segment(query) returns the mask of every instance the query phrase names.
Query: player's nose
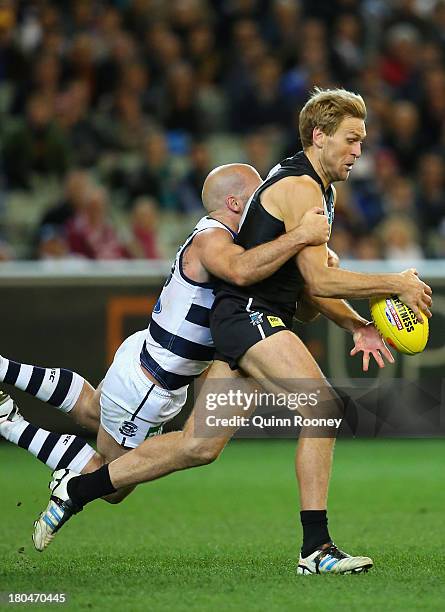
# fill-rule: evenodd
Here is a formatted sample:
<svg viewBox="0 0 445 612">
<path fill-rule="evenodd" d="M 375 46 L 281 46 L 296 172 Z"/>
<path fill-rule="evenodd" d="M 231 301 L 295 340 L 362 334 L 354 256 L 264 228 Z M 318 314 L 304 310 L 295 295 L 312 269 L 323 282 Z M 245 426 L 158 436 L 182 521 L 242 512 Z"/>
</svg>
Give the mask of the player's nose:
<svg viewBox="0 0 445 612">
<path fill-rule="evenodd" d="M 352 154 L 356 157 L 354 158 L 359 158 L 361 155 L 361 143 L 359 142 L 355 142 L 353 145 Z"/>
</svg>

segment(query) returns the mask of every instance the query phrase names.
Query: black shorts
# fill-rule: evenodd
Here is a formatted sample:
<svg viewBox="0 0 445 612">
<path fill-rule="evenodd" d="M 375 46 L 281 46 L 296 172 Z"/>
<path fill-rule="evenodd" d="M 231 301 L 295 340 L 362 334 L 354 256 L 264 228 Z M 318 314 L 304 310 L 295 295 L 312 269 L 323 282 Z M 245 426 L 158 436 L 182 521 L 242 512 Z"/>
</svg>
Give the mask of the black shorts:
<svg viewBox="0 0 445 612">
<path fill-rule="evenodd" d="M 216 348 L 214 359 L 227 362 L 232 370 L 237 369 L 239 360 L 249 348 L 266 338 L 283 330 L 290 330 L 292 326 L 292 316 L 284 315 L 272 305 L 249 297 L 228 295 L 218 296 L 210 314 L 210 325 L 212 337 Z"/>
</svg>

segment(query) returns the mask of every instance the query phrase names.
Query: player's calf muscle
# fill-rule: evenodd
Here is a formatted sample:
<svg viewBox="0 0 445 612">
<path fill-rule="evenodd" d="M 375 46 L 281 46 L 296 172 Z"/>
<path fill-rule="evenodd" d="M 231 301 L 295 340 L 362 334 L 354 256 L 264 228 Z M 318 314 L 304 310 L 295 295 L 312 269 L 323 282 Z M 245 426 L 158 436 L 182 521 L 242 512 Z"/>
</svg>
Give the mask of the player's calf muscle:
<svg viewBox="0 0 445 612">
<path fill-rule="evenodd" d="M 115 505 L 120 503 L 134 490 L 135 486 L 128 486 L 130 487 L 125 487 L 109 495 L 102 498 L 105 501 L 110 504 Z"/>
<path fill-rule="evenodd" d="M 90 460 L 82 470 L 81 473 L 84 474 L 92 472 L 98 469 L 104 465 L 106 461 L 104 457 L 98 453 L 96 452 L 91 458 Z"/>
</svg>

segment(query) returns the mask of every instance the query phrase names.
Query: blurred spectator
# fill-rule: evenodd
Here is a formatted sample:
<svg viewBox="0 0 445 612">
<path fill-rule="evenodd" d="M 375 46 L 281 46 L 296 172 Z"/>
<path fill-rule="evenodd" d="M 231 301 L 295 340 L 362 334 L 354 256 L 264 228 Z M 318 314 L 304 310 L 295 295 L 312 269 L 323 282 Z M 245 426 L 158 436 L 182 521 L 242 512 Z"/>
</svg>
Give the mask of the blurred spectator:
<svg viewBox="0 0 445 612">
<path fill-rule="evenodd" d="M 380 243 L 376 236 L 371 235 L 361 237 L 356 241 L 354 249 L 354 258 L 361 260 L 377 260 L 382 258 Z"/>
<path fill-rule="evenodd" d="M 91 95 L 95 96 L 97 84 L 96 64 L 94 40 L 91 34 L 86 33 L 79 33 L 75 36 L 70 49 L 67 65 L 67 78 L 70 80 L 77 80 L 85 82 L 88 85 Z M 78 4 L 83 4 L 87 4 L 84 2 Z"/>
<path fill-rule="evenodd" d="M 436 66 L 425 71 L 422 77 L 422 88 L 421 99 L 419 108 L 422 115 L 422 136 L 425 147 L 430 148 L 441 145 L 441 139 L 445 122 L 445 69 L 441 66 Z"/>
<path fill-rule="evenodd" d="M 331 237 L 329 241 L 328 246 L 336 252 L 340 259 L 351 259 L 354 257 L 353 238 L 351 232 L 342 225 L 337 225 L 332 233 Z"/>
<path fill-rule="evenodd" d="M 64 184 L 64 191 L 62 199 L 53 207 L 47 210 L 40 222 L 40 231 L 46 226 L 50 226 L 56 229 L 62 228 L 76 215 L 81 212 L 85 204 L 87 192 L 91 187 L 90 177 L 86 171 L 78 170 L 72 170 L 67 174 Z"/>
<path fill-rule="evenodd" d="M 19 83 L 27 76 L 27 62 L 25 57 L 16 41 L 14 29 L 16 25 L 16 9 L 12 3 L 3 3 L 0 7 L 0 83 L 6 81 L 15 81 Z"/>
<path fill-rule="evenodd" d="M 18 87 L 17 87 L 11 109 L 12 114 L 24 114 L 26 107 L 26 103 L 30 92 L 36 92 L 48 100 L 52 100 L 53 105 L 60 88 L 61 72 L 60 60 L 55 55 L 46 53 L 38 56 L 32 68 L 31 78 Z"/>
<path fill-rule="evenodd" d="M 113 109 L 111 120 L 107 117 L 101 124 L 101 133 L 102 137 L 107 144 L 107 148 L 124 152 L 141 152 L 145 141 L 151 129 L 153 129 L 153 123 L 143 114 L 139 97 L 135 93 L 131 93 L 122 87 L 116 94 L 114 100 L 115 104 Z"/>
<path fill-rule="evenodd" d="M 421 139 L 418 110 L 414 104 L 406 101 L 400 101 L 393 104 L 389 118 L 389 124 L 387 127 L 387 135 L 385 139 L 386 146 L 395 154 L 399 167 L 402 172 L 411 173 L 416 169 L 418 157 L 421 151 Z"/>
<path fill-rule="evenodd" d="M 296 42 L 299 38 L 301 23 L 301 3 L 290 0 L 274 0 L 270 17 L 265 25 L 265 34 L 268 41 L 277 54 L 285 68 L 289 68 L 294 65 L 297 58 L 297 53 Z"/>
<path fill-rule="evenodd" d="M 67 170 L 69 163 L 69 149 L 63 134 L 53 120 L 53 110 L 49 99 L 35 93 L 28 101 L 26 119 L 6 134 L 4 144 L 4 165 L 9 187 L 17 187 L 26 189 L 30 187 L 32 172 L 45 175 L 54 174 L 61 176 Z"/>
<path fill-rule="evenodd" d="M 384 195 L 388 190 L 392 184 L 398 177 L 398 166 L 394 157 L 390 151 L 386 150 L 380 150 L 376 155 L 374 159 L 374 171 L 368 180 L 360 181 L 355 187 L 355 199 L 358 207 L 364 219 L 366 226 L 371 230 L 380 222 L 384 214 Z"/>
<path fill-rule="evenodd" d="M 170 67 L 180 62 L 182 58 L 182 46 L 179 37 L 174 34 L 165 22 L 155 22 L 146 34 L 145 41 L 145 52 L 150 70 L 156 85 L 163 84 L 164 78 Z"/>
<path fill-rule="evenodd" d="M 109 42 L 110 47 L 103 57 L 98 59 L 96 71 L 96 87 L 94 93 L 94 101 L 100 101 L 105 96 L 111 94 L 117 89 L 120 78 L 121 79 L 126 67 L 137 60 L 137 54 L 135 42 L 129 34 L 122 31 L 118 31 Z"/>
<path fill-rule="evenodd" d="M 171 0 L 168 6 L 169 12 L 168 14 L 173 30 L 181 35 L 186 35 L 187 31 L 196 26 L 201 21 L 207 21 L 208 9 L 207 0 Z"/>
<path fill-rule="evenodd" d="M 178 184 L 177 193 L 178 204 L 181 211 L 187 213 L 192 213 L 196 211 L 203 211 L 203 207 L 201 197 L 202 188 L 206 177 L 212 168 L 208 147 L 202 142 L 197 141 L 192 145 L 190 153 L 190 169 L 184 177 Z"/>
<path fill-rule="evenodd" d="M 255 168 L 263 179 L 264 180 L 267 176 L 269 172 L 276 163 L 277 160 L 273 158 L 273 151 L 271 145 L 271 138 L 265 133 L 261 131 L 257 131 L 246 136 L 243 141 L 244 148 L 246 156 L 246 162 Z M 296 150 L 291 153 L 294 154 Z"/>
<path fill-rule="evenodd" d="M 409 266 L 411 262 L 418 260 L 423 259 L 424 255 L 418 240 L 418 232 L 415 223 L 407 217 L 397 216 L 393 216 L 387 218 L 379 228 L 379 233 L 382 239 L 384 257 L 388 259 L 403 260 Z"/>
<path fill-rule="evenodd" d="M 157 231 L 159 220 L 159 208 L 157 202 L 152 198 L 139 198 L 135 203 L 131 213 L 131 223 L 132 237 L 127 246 L 129 253 L 133 258 L 144 259 L 156 259 L 160 257 L 157 242 Z"/>
<path fill-rule="evenodd" d="M 91 30 L 94 24 L 94 8 L 92 4 L 89 0 L 76 0 L 76 2 L 72 3 L 72 23 L 74 31 L 82 31 L 80 32 Z"/>
<path fill-rule="evenodd" d="M 160 3 L 155 4 L 146 0 L 134 0 L 126 3 L 124 14 L 124 21 L 125 29 L 134 33 L 137 38 L 142 41 L 146 32 L 151 24 L 156 21 L 162 16 L 162 9 L 159 5 Z"/>
<path fill-rule="evenodd" d="M 133 61 L 127 64 L 123 64 L 121 68 L 119 90 L 136 97 L 140 105 L 141 110 L 145 113 L 149 114 L 152 122 L 155 121 L 156 114 L 159 114 L 160 98 L 160 94 L 152 84 L 148 68 L 141 63 Z"/>
<path fill-rule="evenodd" d="M 433 11 L 431 20 L 434 31 L 435 38 L 442 44 L 442 48 L 445 43 L 445 0 L 436 0 Z"/>
<path fill-rule="evenodd" d="M 356 14 L 350 13 L 340 13 L 334 25 L 334 34 L 332 42 L 332 64 L 334 73 L 339 81 L 350 87 L 353 79 L 364 65 L 364 56 L 363 43 L 364 39 L 361 24 Z"/>
<path fill-rule="evenodd" d="M 235 112 L 238 105 L 251 90 L 253 86 L 253 81 L 252 76 L 259 65 L 267 56 L 267 48 L 265 43 L 260 37 L 257 24 L 250 19 L 241 19 L 233 24 L 232 37 L 232 44 L 228 51 L 227 68 L 225 75 L 224 84 L 225 90 L 231 105 Z"/>
<path fill-rule="evenodd" d="M 217 79 L 222 67 L 222 56 L 221 52 L 216 46 L 216 39 L 215 34 L 210 24 L 200 23 L 188 32 L 187 47 L 191 63 L 194 68 L 197 82 L 203 84 L 214 83 Z"/>
<path fill-rule="evenodd" d="M 300 35 L 295 43 L 297 48 L 297 58 L 295 64 L 283 75 L 282 84 L 283 92 L 288 96 L 289 102 L 300 109 L 306 100 L 308 93 L 315 84 L 323 88 L 329 84 L 329 55 L 326 40 L 326 29 L 323 23 L 316 19 L 308 19 L 302 23 Z"/>
<path fill-rule="evenodd" d="M 67 223 L 67 237 L 70 253 L 90 259 L 119 259 L 127 256 L 127 252 L 121 243 L 110 219 L 108 209 L 109 203 L 107 193 L 103 188 L 95 187 L 87 191 L 85 206 Z"/>
<path fill-rule="evenodd" d="M 181 62 L 174 65 L 168 70 L 165 90 L 162 105 L 162 116 L 163 122 L 167 130 L 180 130 L 185 131 L 193 135 L 197 135 L 200 131 L 200 120 L 198 112 L 196 96 L 196 85 L 193 70 L 189 64 Z"/>
<path fill-rule="evenodd" d="M 395 177 L 395 179 L 387 189 L 383 201 L 384 212 L 388 215 L 401 215 L 407 217 L 415 218 L 416 214 L 415 201 L 415 193 L 413 185 L 411 181 L 403 176 Z"/>
<path fill-rule="evenodd" d="M 58 97 L 56 112 L 58 125 L 63 131 L 71 153 L 71 157 L 74 164 L 83 167 L 90 167 L 95 163 L 102 148 L 106 143 L 106 139 L 92 120 L 90 110 L 90 94 L 88 86 L 83 81 L 73 81 L 65 92 Z"/>
<path fill-rule="evenodd" d="M 420 159 L 418 175 L 416 205 L 417 210 L 423 226 L 428 230 L 436 229 L 441 226 L 445 219 L 445 163 L 442 155 L 435 153 L 429 153 L 423 155 Z"/>
<path fill-rule="evenodd" d="M 142 162 L 136 170 L 128 175 L 121 178 L 128 187 L 131 199 L 146 195 L 153 196 L 159 203 L 162 210 L 178 210 L 177 191 L 176 186 L 177 180 L 168 151 L 168 146 L 166 138 L 163 132 L 153 132 L 147 137 L 144 147 L 144 157 Z"/>
<path fill-rule="evenodd" d="M 415 85 L 414 81 L 416 73 L 419 50 L 420 36 L 418 30 L 413 26 L 407 23 L 397 23 L 390 28 L 386 35 L 386 53 L 384 53 L 381 64 L 381 73 L 383 78 L 393 89 L 394 93 L 401 95 L 407 92 L 415 90 Z"/>
<path fill-rule="evenodd" d="M 292 111 L 287 98 L 283 93 L 280 86 L 281 70 L 279 62 L 271 57 L 266 57 L 257 67 L 255 71 L 252 86 L 238 103 L 232 108 L 232 126 L 235 131 L 245 133 L 260 128 L 273 127 L 286 128 L 291 118 Z"/>
</svg>

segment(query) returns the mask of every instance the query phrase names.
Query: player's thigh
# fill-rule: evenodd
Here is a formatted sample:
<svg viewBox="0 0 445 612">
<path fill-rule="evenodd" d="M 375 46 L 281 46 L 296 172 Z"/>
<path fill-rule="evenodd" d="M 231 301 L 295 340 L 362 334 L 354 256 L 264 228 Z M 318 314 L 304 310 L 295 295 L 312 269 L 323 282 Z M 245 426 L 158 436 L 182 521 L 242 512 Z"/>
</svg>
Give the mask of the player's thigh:
<svg viewBox="0 0 445 612">
<path fill-rule="evenodd" d="M 249 348 L 239 361 L 240 368 L 249 375 L 257 379 L 269 378 L 280 379 L 306 378 L 323 379 L 324 375 L 312 355 L 299 337 L 289 330 L 283 330 L 260 341 Z"/>
<path fill-rule="evenodd" d="M 339 397 L 326 379 L 312 355 L 298 336 L 288 330 L 283 330 L 262 340 L 249 348 L 239 361 L 240 368 L 247 374 L 256 380 L 265 391 L 274 393 L 301 394 L 307 396 L 311 395 L 314 399 L 314 403 L 308 402 L 304 405 L 300 404 L 298 411 L 304 416 L 320 416 L 332 418 L 342 417 L 343 413 L 343 404 Z"/>
<path fill-rule="evenodd" d="M 130 450 L 121 445 L 100 425 L 97 438 L 97 450 L 104 459 L 104 463 L 109 463 L 114 460 L 118 458 Z"/>
<path fill-rule="evenodd" d="M 219 404 L 218 399 L 229 396 L 230 391 L 235 392 L 239 389 L 245 392 L 249 389 L 253 390 L 244 374 L 238 370 L 232 370 L 227 363 L 215 360 L 208 371 L 205 380 L 200 381 L 199 389 L 195 387 L 198 392 L 194 402 L 193 409 L 184 427 L 182 434 L 184 444 L 195 453 L 213 460 L 218 456 L 239 427 L 235 425 L 225 425 L 217 426 L 208 424 L 209 416 L 213 423 L 218 418 L 231 419 L 242 416 L 247 417 L 252 413 L 253 407 L 246 410 L 244 405 L 238 404 L 231 405 L 221 401 Z"/>
</svg>

